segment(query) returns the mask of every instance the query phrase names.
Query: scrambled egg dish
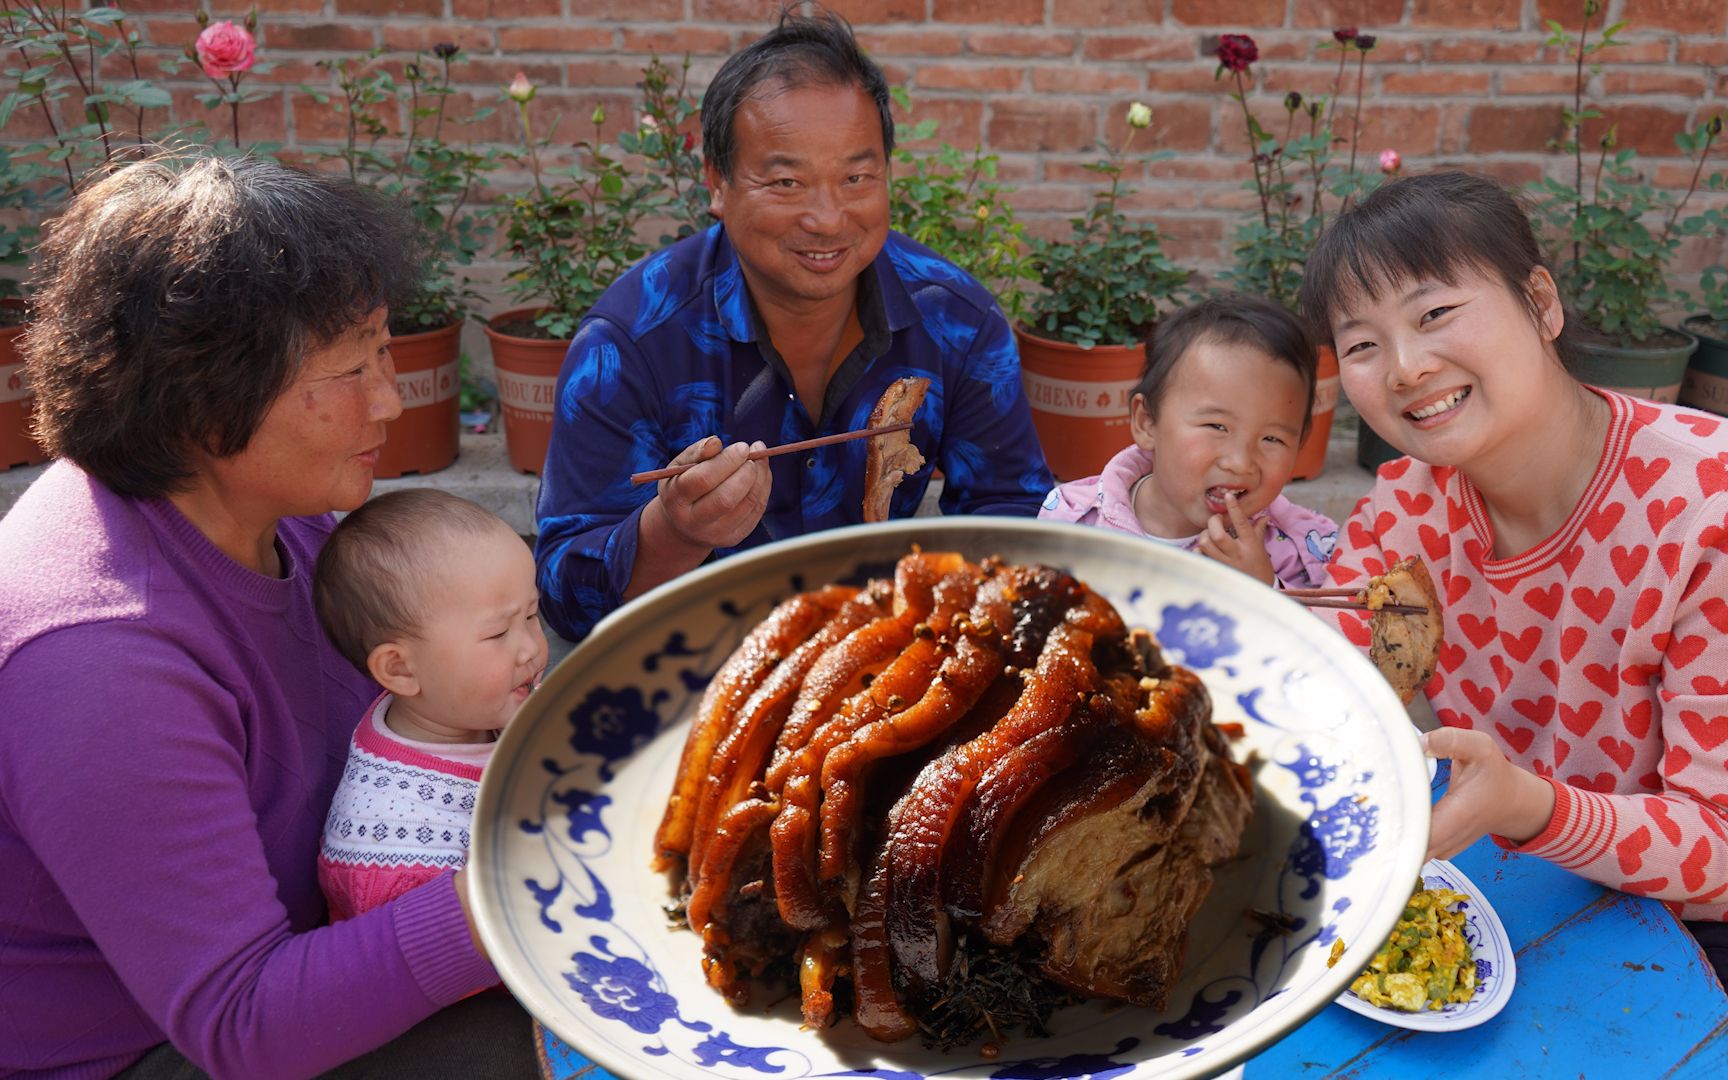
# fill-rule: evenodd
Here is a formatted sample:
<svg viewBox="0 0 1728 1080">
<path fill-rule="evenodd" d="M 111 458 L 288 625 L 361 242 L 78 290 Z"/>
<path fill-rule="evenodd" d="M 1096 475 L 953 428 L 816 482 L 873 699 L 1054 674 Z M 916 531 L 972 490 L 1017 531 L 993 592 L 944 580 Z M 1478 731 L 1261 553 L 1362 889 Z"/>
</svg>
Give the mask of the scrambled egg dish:
<svg viewBox="0 0 1728 1080">
<path fill-rule="evenodd" d="M 1408 1011 L 1439 1010 L 1448 1004 L 1468 1002 L 1476 987 L 1476 969 L 1470 946 L 1463 935 L 1465 916 L 1453 906 L 1470 897 L 1448 889 L 1426 889 L 1420 880 L 1390 938 L 1374 956 L 1367 969 L 1352 982 L 1349 990 L 1371 1004 Z"/>
</svg>

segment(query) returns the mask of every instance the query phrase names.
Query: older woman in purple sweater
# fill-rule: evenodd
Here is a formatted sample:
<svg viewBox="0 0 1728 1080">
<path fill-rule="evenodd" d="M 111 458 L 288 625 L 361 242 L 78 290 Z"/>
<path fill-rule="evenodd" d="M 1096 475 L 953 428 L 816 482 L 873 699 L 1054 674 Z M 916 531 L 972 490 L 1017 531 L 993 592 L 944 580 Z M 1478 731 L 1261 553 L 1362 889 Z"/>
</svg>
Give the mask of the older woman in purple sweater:
<svg viewBox="0 0 1728 1080">
<path fill-rule="evenodd" d="M 447 1009 L 498 979 L 474 938 L 460 873 L 445 875 L 364 916 L 329 926 L 315 873 L 321 828 L 356 721 L 377 690 L 327 642 L 314 615 L 310 573 L 337 511 L 365 501 L 386 423 L 401 411 L 388 346 L 387 303 L 414 279 L 420 247 L 406 222 L 354 187 L 263 161 L 161 158 L 127 167 L 80 194 L 46 237 L 26 352 L 41 438 L 57 460 L 0 523 L 0 1012 L 0 1075 L 83 1077 L 187 1075 L 192 1065 L 219 1076 L 258 1078 L 317 1074 L 367 1054 L 361 1068 L 415 1076 L 533 1073 L 528 1019 L 505 994 L 484 994 Z"/>
</svg>

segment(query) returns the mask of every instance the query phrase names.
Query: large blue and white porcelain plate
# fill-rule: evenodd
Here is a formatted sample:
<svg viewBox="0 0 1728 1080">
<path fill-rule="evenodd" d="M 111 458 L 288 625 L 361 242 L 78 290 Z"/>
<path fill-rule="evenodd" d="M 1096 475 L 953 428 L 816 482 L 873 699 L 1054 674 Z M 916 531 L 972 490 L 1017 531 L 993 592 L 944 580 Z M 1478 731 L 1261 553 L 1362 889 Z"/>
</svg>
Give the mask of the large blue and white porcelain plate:
<svg viewBox="0 0 1728 1080">
<path fill-rule="evenodd" d="M 1429 823 L 1428 773 L 1413 729 L 1395 695 L 1362 654 L 1308 611 L 1244 575 L 1191 554 L 1102 529 L 998 518 L 919 519 L 831 531 L 735 555 L 651 592 L 610 616 L 551 673 L 503 735 L 481 785 L 470 864 L 475 913 L 483 939 L 507 987 L 560 1038 L 620 1076 L 701 1078 L 912 1077 L 1199 1077 L 1224 1071 L 1279 1039 L 1337 998 L 1391 931 L 1423 863 Z M 1234 748 L 1253 767 L 1258 802 L 1238 859 L 1224 866 L 1191 931 L 1185 968 L 1164 1012 L 1094 1002 L 1057 1013 L 1051 1038 L 1014 1037 L 989 1061 L 974 1046 L 941 1054 L 917 1043 L 875 1044 L 846 1019 L 825 1032 L 800 1029 L 797 995 L 757 994 L 753 1005 L 734 1009 L 703 982 L 698 938 L 668 918 L 669 880 L 650 870 L 652 838 L 670 791 L 688 725 L 707 681 L 751 627 L 782 600 L 812 587 L 884 574 L 913 546 L 1063 567 L 1116 604 L 1127 622 L 1153 631 L 1169 658 L 1197 670 L 1214 698 L 1214 720 L 1244 725 Z M 1349 946 L 1336 967 L 1326 964 L 1330 947 L 1341 936 Z"/>
</svg>

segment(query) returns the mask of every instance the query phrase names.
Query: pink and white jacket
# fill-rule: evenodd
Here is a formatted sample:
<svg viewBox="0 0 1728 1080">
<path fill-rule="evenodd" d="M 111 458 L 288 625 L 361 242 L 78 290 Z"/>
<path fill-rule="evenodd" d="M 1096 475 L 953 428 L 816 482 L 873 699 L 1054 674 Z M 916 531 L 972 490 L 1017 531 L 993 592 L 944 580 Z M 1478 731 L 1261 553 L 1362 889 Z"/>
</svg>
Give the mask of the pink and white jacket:
<svg viewBox="0 0 1728 1080">
<path fill-rule="evenodd" d="M 1048 493 L 1038 515 L 1040 519 L 1094 525 L 1153 539 L 1141 526 L 1132 506 L 1131 490 L 1138 480 L 1153 470 L 1153 455 L 1132 444 L 1111 458 L 1100 475 L 1058 485 Z M 1326 567 L 1336 544 L 1338 527 L 1331 519 L 1279 496 L 1254 518 L 1269 521 L 1264 541 L 1279 585 L 1293 588 L 1318 586 L 1326 583 Z M 1184 550 L 1193 550 L 1199 542 L 1199 535 L 1178 542 Z"/>
<path fill-rule="evenodd" d="M 356 729 L 345 768 L 327 817 L 318 863 L 319 882 L 325 894 L 333 921 L 354 917 L 466 863 L 471 821 L 485 760 L 493 744 L 461 747 L 463 761 L 435 755 L 391 732 L 382 721 L 393 696 L 385 692 L 375 700 Z"/>
</svg>

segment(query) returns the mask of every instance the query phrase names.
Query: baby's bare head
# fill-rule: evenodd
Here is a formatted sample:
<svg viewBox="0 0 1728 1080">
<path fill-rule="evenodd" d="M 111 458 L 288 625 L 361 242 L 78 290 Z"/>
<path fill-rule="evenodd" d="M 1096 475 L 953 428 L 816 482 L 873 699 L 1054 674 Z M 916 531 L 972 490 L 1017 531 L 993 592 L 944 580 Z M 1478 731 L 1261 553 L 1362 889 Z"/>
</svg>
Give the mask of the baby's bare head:
<svg viewBox="0 0 1728 1080">
<path fill-rule="evenodd" d="M 424 488 L 393 492 L 373 498 L 342 520 L 322 549 L 315 569 L 314 594 L 319 619 L 341 653 L 361 671 L 368 671 L 368 657 L 379 644 L 415 635 L 463 552 L 477 539 L 501 533 L 516 538 L 514 530 L 494 513 L 472 502 L 436 489 Z"/>
</svg>

